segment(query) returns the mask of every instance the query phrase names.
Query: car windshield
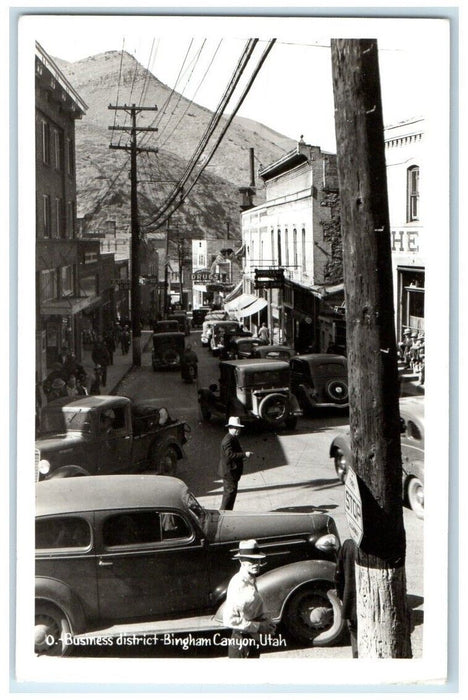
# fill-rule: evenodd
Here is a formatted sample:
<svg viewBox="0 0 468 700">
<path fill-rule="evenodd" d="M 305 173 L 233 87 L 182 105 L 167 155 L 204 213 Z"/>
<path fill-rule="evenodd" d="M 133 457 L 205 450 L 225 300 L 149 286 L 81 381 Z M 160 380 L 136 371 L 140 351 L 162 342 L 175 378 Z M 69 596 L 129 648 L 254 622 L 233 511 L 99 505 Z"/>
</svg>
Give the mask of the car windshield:
<svg viewBox="0 0 468 700">
<path fill-rule="evenodd" d="M 264 369 L 247 373 L 245 375 L 243 385 L 249 387 L 284 387 L 289 385 L 289 368 L 284 369 L 264 370 Z"/>
<path fill-rule="evenodd" d="M 193 495 L 188 489 L 183 498 L 184 503 L 200 526 L 205 532 L 205 523 L 207 518 L 207 514 L 205 510 Z"/>
<path fill-rule="evenodd" d="M 41 432 L 46 433 L 83 432 L 88 432 L 90 417 L 89 411 L 68 407 L 64 407 L 56 410 L 47 409 L 43 411 L 41 418 Z"/>
</svg>

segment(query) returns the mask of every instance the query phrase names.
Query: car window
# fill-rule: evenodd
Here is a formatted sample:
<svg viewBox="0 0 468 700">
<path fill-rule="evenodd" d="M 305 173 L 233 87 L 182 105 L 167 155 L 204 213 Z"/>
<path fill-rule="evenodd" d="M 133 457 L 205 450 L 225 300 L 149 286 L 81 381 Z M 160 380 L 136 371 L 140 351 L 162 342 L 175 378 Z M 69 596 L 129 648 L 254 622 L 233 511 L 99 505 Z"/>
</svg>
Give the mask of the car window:
<svg viewBox="0 0 468 700">
<path fill-rule="evenodd" d="M 336 375 L 342 376 L 346 376 L 347 372 L 346 367 L 339 363 L 321 363 L 315 366 L 315 371 L 319 374 L 323 376 Z"/>
<path fill-rule="evenodd" d="M 413 421 L 409 420 L 406 423 L 406 433 L 407 437 L 414 438 L 412 439 L 420 441 L 422 438 L 421 432 L 419 428 Z"/>
<path fill-rule="evenodd" d="M 89 411 L 71 407 L 54 410 L 49 407 L 41 413 L 41 431 L 45 433 L 62 433 L 70 431 L 86 432 L 89 425 L 90 415 Z"/>
<path fill-rule="evenodd" d="M 269 371 L 262 370 L 253 372 L 245 375 L 245 386 L 252 386 L 257 387 L 262 386 L 271 387 L 288 386 L 289 382 L 289 368 Z"/>
<path fill-rule="evenodd" d="M 155 511 L 133 511 L 113 515 L 109 517 L 104 521 L 103 528 L 103 543 L 105 547 L 145 544 L 161 542 L 161 526 L 159 513 Z"/>
<path fill-rule="evenodd" d="M 190 538 L 192 534 L 191 529 L 185 519 L 178 514 L 168 512 L 170 513 L 161 513 L 161 524 L 162 540 L 164 541 L 172 539 Z"/>
<path fill-rule="evenodd" d="M 76 517 L 56 517 L 54 518 L 42 518 L 37 520 L 35 530 L 36 546 L 36 550 L 65 549 L 88 548 L 91 543 L 91 531 L 88 522 L 82 518 Z"/>
</svg>

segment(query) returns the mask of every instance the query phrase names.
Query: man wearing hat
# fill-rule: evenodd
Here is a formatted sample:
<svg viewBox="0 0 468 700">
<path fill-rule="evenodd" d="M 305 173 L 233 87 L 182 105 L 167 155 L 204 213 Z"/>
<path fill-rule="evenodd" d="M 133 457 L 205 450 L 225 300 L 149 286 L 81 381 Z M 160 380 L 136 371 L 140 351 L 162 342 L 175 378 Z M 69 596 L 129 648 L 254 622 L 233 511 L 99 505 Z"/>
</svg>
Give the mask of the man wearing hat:
<svg viewBox="0 0 468 700">
<path fill-rule="evenodd" d="M 223 496 L 220 510 L 233 510 L 238 488 L 238 483 L 243 472 L 243 462 L 252 456 L 253 452 L 243 452 L 238 437 L 243 426 L 240 422 L 239 417 L 230 417 L 227 425 L 228 431 L 221 443 L 218 473 L 223 479 Z"/>
<path fill-rule="evenodd" d="M 239 542 L 239 549 L 234 558 L 240 560 L 240 569 L 232 578 L 229 584 L 223 612 L 223 623 L 232 630 L 228 654 L 228 658 L 258 658 L 260 654 L 260 634 L 274 633 L 275 624 L 265 611 L 263 600 L 257 588 L 256 579 L 267 556 L 260 550 L 256 540 L 252 539 Z"/>
</svg>

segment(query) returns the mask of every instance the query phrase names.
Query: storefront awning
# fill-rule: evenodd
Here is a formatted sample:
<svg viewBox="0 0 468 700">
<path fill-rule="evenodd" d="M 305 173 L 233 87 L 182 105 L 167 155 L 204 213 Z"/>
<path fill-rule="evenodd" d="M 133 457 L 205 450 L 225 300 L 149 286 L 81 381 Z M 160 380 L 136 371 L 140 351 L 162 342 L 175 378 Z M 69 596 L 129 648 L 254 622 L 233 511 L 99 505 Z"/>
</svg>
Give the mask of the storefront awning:
<svg viewBox="0 0 468 700">
<path fill-rule="evenodd" d="M 241 294 L 234 299 L 223 304 L 226 311 L 233 312 L 237 312 L 248 306 L 257 300 L 257 298 L 255 295 L 247 294 Z"/>
<path fill-rule="evenodd" d="M 50 315 L 71 316 L 102 301 L 102 297 L 98 296 L 92 296 L 90 297 L 66 297 L 59 299 L 42 302 L 40 310 L 41 315 Z"/>
<path fill-rule="evenodd" d="M 253 314 L 257 313 L 267 306 L 268 304 L 267 300 L 263 298 L 258 298 L 256 297 L 254 302 L 247 306 L 241 309 L 236 312 L 237 316 L 241 318 L 253 315 Z"/>
<path fill-rule="evenodd" d="M 321 299 L 344 291 L 344 283 L 333 285 L 316 285 L 311 287 L 310 290 L 312 294 Z"/>
<path fill-rule="evenodd" d="M 241 280 L 234 288 L 224 299 L 224 303 L 225 309 L 227 304 L 237 299 L 242 293 L 243 280 Z"/>
</svg>

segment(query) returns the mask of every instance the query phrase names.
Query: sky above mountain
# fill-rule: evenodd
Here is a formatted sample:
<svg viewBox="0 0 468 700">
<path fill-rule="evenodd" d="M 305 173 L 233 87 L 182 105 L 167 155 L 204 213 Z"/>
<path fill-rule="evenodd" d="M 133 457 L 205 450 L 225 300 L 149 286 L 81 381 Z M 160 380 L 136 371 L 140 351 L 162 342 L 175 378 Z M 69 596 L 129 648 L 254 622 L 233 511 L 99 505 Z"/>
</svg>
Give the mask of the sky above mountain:
<svg viewBox="0 0 468 700">
<path fill-rule="evenodd" d="M 255 64 L 270 37 L 278 39 L 238 114 L 255 120 L 295 140 L 302 135 L 307 142 L 319 145 L 324 149 L 335 151 L 334 116 L 330 43 L 331 37 L 377 37 L 385 125 L 393 124 L 417 115 L 426 116 L 444 104 L 444 95 L 434 95 L 434 80 L 448 85 L 448 22 L 441 20 L 428 19 L 300 18 L 254 18 L 162 17 L 114 16 L 110 17 L 62 15 L 23 17 L 22 31 L 39 41 L 49 55 L 69 61 L 75 61 L 104 51 L 127 51 L 164 83 L 211 110 L 215 110 L 249 36 L 261 38 L 252 60 Z"/>
</svg>

